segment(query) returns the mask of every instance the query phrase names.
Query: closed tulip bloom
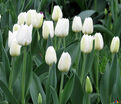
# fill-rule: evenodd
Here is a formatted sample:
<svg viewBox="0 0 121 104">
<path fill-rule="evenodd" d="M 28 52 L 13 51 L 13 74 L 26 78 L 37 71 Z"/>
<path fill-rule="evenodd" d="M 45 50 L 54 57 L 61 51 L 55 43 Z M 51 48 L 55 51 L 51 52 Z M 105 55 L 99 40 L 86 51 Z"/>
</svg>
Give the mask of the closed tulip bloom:
<svg viewBox="0 0 121 104">
<path fill-rule="evenodd" d="M 59 60 L 58 65 L 58 69 L 62 72 L 68 72 L 70 68 L 71 64 L 71 57 L 69 53 L 67 52 L 63 52 Z"/>
<path fill-rule="evenodd" d="M 43 24 L 42 31 L 42 35 L 44 39 L 47 39 L 50 34 L 51 39 L 52 38 L 54 37 L 54 30 L 53 21 L 44 21 Z"/>
<path fill-rule="evenodd" d="M 72 31 L 77 32 L 81 32 L 82 28 L 82 22 L 80 17 L 79 16 L 75 16 L 72 23 Z"/>
<path fill-rule="evenodd" d="M 68 35 L 69 31 L 69 20 L 64 18 L 60 19 L 59 19 L 56 25 L 55 30 L 55 35 L 59 37 L 66 37 Z"/>
<path fill-rule="evenodd" d="M 90 53 L 92 51 L 93 45 L 93 37 L 92 36 L 84 35 L 83 34 L 80 44 L 80 48 L 82 52 L 86 53 Z"/>
<path fill-rule="evenodd" d="M 120 44 L 120 40 L 118 36 L 117 36 L 113 38 L 111 43 L 110 50 L 112 53 L 117 53 L 119 50 Z"/>
<path fill-rule="evenodd" d="M 57 59 L 55 50 L 53 46 L 49 46 L 46 51 L 45 58 L 45 60 L 48 65 L 52 65 L 54 62 L 56 65 Z"/>
<path fill-rule="evenodd" d="M 16 24 L 14 24 L 13 28 L 13 32 L 18 31 L 18 30 L 20 27 L 20 25 Z"/>
<path fill-rule="evenodd" d="M 96 33 L 94 37 L 95 41 L 95 49 L 97 50 L 101 50 L 102 49 L 104 45 L 103 38 L 101 34 L 102 33 Z"/>
<path fill-rule="evenodd" d="M 82 28 L 82 32 L 85 34 L 92 34 L 93 32 L 93 21 L 91 17 L 87 17 L 86 19 L 85 17 L 84 23 Z"/>
<path fill-rule="evenodd" d="M 26 23 L 27 25 L 31 25 L 32 23 L 33 27 L 38 28 L 40 28 L 42 26 L 43 18 L 43 16 L 44 18 L 43 13 L 37 13 L 36 10 L 29 10 L 27 13 L 27 18 Z"/>
<path fill-rule="evenodd" d="M 86 82 L 85 89 L 87 93 L 92 93 L 92 91 L 93 91 L 91 82 L 88 76 L 87 75 Z"/>
<path fill-rule="evenodd" d="M 9 31 L 8 36 L 8 47 L 10 48 L 13 41 L 14 39 L 15 41 L 16 37 L 17 32 L 16 31 L 12 33 L 13 32 Z"/>
<path fill-rule="evenodd" d="M 61 8 L 57 5 L 56 7 L 55 5 L 52 13 L 52 19 L 55 21 L 59 21 L 57 20 L 63 17 L 63 14 Z"/>
<path fill-rule="evenodd" d="M 21 47 L 16 41 L 17 40 L 13 40 L 13 41 L 10 48 L 10 55 L 13 56 L 19 56 L 20 55 Z"/>
<path fill-rule="evenodd" d="M 32 31 L 33 27 L 31 24 L 30 26 L 26 25 L 21 25 L 18 31 L 17 32 L 16 39 L 18 43 L 19 44 L 23 46 L 29 45 L 31 43 L 32 39 Z"/>
<path fill-rule="evenodd" d="M 18 17 L 18 24 L 21 25 L 25 23 L 26 21 L 26 12 L 23 12 L 19 14 Z"/>
</svg>

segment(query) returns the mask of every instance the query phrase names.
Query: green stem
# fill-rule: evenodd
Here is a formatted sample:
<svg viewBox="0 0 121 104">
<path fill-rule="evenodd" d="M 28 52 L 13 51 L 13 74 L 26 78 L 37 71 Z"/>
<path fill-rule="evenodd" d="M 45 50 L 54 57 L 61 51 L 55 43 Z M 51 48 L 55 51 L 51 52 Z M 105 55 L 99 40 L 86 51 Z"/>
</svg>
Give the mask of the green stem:
<svg viewBox="0 0 121 104">
<path fill-rule="evenodd" d="M 60 87 L 59 96 L 60 104 L 61 104 L 62 94 L 63 87 L 64 79 L 64 73 L 62 71 L 61 78 L 61 82 Z"/>
<path fill-rule="evenodd" d="M 66 43 L 65 38 L 64 36 L 63 40 L 64 46 L 63 44 L 64 49 L 66 47 Z"/>
<path fill-rule="evenodd" d="M 82 84 L 84 76 L 85 69 L 86 59 L 86 54 L 84 52 L 83 57 L 83 62 L 81 74 L 80 78 L 81 82 L 81 84 Z"/>
<path fill-rule="evenodd" d="M 95 11 L 96 9 L 97 11 L 97 0 L 94 0 Z"/>
<path fill-rule="evenodd" d="M 75 35 L 76 35 L 75 40 L 78 40 L 78 32 L 76 32 Z"/>
<path fill-rule="evenodd" d="M 58 45 L 58 49 L 60 49 L 61 42 L 61 38 L 59 38 Z"/>
<path fill-rule="evenodd" d="M 13 58 L 15 57 L 12 57 L 12 67 L 10 72 L 9 83 L 9 90 L 12 94 L 12 86 L 13 76 L 14 64 L 13 60 L 15 60 Z"/>
<path fill-rule="evenodd" d="M 56 51 L 56 41 L 57 37 L 55 36 L 54 41 L 55 49 Z"/>
<path fill-rule="evenodd" d="M 22 102 L 21 100 L 22 104 L 25 104 L 24 93 L 25 95 L 25 79 L 26 67 L 26 54 L 27 56 L 26 51 L 26 47 L 24 47 L 24 56 L 23 63 L 22 76 L 21 88 L 23 89 L 21 89 L 22 93 L 21 91 L 22 95 L 22 100 L 21 98 Z"/>
</svg>

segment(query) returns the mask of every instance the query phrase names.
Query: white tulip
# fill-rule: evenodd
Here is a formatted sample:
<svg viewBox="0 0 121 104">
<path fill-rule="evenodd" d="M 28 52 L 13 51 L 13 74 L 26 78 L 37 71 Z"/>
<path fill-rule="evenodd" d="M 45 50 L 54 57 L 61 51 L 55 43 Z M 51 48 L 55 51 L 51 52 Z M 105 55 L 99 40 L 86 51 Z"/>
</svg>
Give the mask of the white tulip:
<svg viewBox="0 0 121 104">
<path fill-rule="evenodd" d="M 32 31 L 33 27 L 31 24 L 30 26 L 26 25 L 21 25 L 18 31 L 17 32 L 16 39 L 18 43 L 19 44 L 23 46 L 29 45 L 31 43 L 32 39 Z"/>
<path fill-rule="evenodd" d="M 55 35 L 59 37 L 66 37 L 68 35 L 69 31 L 69 20 L 64 18 L 60 19 L 59 19 L 56 25 L 55 30 Z"/>
<path fill-rule="evenodd" d="M 63 17 L 63 14 L 61 8 L 57 5 L 56 7 L 55 5 L 52 13 L 52 19 L 55 21 L 59 21 L 57 20 Z"/>
<path fill-rule="evenodd" d="M 14 40 L 16 40 L 16 36 L 17 32 L 16 31 L 12 33 L 13 32 L 9 31 L 8 36 L 8 47 L 10 48 L 13 41 Z"/>
<path fill-rule="evenodd" d="M 81 32 L 82 28 L 82 22 L 80 17 L 79 16 L 75 16 L 72 23 L 72 31 L 77 32 Z"/>
<path fill-rule="evenodd" d="M 54 37 L 54 30 L 53 21 L 44 21 L 43 24 L 42 31 L 42 35 L 44 39 L 47 39 L 50 34 L 51 39 L 52 38 Z"/>
<path fill-rule="evenodd" d="M 82 52 L 86 53 L 90 53 L 92 51 L 93 45 L 93 37 L 92 36 L 84 35 L 83 34 L 80 44 L 80 48 Z"/>
<path fill-rule="evenodd" d="M 26 21 L 26 12 L 23 12 L 19 14 L 18 17 L 18 24 L 20 25 L 25 23 Z"/>
<path fill-rule="evenodd" d="M 111 43 L 110 50 L 112 53 L 117 53 L 119 50 L 120 44 L 120 40 L 118 36 L 117 36 L 113 38 Z"/>
<path fill-rule="evenodd" d="M 33 27 L 38 28 L 40 28 L 42 26 L 43 18 L 44 17 L 43 13 L 37 13 L 36 10 L 29 10 L 27 13 L 27 18 L 26 23 L 27 25 L 31 25 L 32 23 Z"/>
<path fill-rule="evenodd" d="M 10 48 L 10 55 L 13 56 L 19 56 L 20 55 L 21 47 L 16 41 L 17 40 L 13 40 Z"/>
<path fill-rule="evenodd" d="M 85 34 L 92 34 L 93 32 L 93 21 L 91 17 L 87 17 L 89 18 L 85 18 L 84 23 L 82 28 L 82 32 Z"/>
<path fill-rule="evenodd" d="M 71 64 L 71 57 L 69 53 L 67 52 L 63 52 L 59 60 L 58 65 L 58 69 L 62 72 L 68 72 L 70 68 Z"/>
<path fill-rule="evenodd" d="M 103 38 L 101 34 L 102 33 L 96 33 L 94 37 L 95 41 L 95 49 L 97 50 L 101 50 L 102 49 L 104 45 Z"/>
<path fill-rule="evenodd" d="M 14 24 L 13 28 L 13 32 L 18 31 L 20 27 L 20 25 L 16 24 Z"/>
<path fill-rule="evenodd" d="M 48 65 L 52 65 L 54 62 L 56 65 L 57 59 L 55 50 L 53 46 L 49 46 L 46 51 L 45 58 L 45 60 Z"/>
</svg>

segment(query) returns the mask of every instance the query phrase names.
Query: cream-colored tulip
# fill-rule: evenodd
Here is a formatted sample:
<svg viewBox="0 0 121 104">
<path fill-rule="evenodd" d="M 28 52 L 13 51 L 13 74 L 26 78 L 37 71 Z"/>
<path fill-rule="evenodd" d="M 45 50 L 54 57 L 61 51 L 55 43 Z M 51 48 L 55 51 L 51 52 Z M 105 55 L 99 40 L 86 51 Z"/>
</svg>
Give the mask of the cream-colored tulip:
<svg viewBox="0 0 121 104">
<path fill-rule="evenodd" d="M 72 23 L 72 31 L 77 32 L 81 32 L 82 28 L 82 22 L 80 17 L 79 16 L 75 16 Z"/>
<path fill-rule="evenodd" d="M 68 72 L 70 68 L 71 64 L 71 57 L 69 53 L 67 52 L 63 52 L 59 60 L 58 65 L 58 69 L 62 72 Z"/>
<path fill-rule="evenodd" d="M 117 53 L 119 50 L 120 44 L 120 40 L 118 36 L 117 36 L 113 38 L 111 43 L 110 50 L 112 53 Z"/>
<path fill-rule="evenodd" d="M 44 21 L 43 24 L 42 31 L 42 35 L 44 39 L 48 39 L 49 34 L 52 39 L 54 36 L 54 30 L 53 21 Z"/>
<path fill-rule="evenodd" d="M 59 37 L 66 37 L 68 35 L 69 31 L 69 20 L 64 18 L 60 19 L 59 19 L 56 25 L 55 30 L 55 35 Z"/>
<path fill-rule="evenodd" d="M 96 33 L 94 37 L 95 41 L 95 49 L 98 50 L 104 49 L 103 48 L 104 44 L 102 35 L 100 34 L 102 33 Z"/>
<path fill-rule="evenodd" d="M 55 21 L 59 21 L 57 20 L 63 17 L 63 14 L 61 8 L 57 5 L 55 6 L 54 7 L 52 14 L 52 19 Z"/>
<path fill-rule="evenodd" d="M 82 32 L 85 34 L 92 34 L 93 32 L 93 21 L 91 17 L 86 17 L 88 18 L 85 18 L 82 29 Z"/>
<path fill-rule="evenodd" d="M 31 24 L 30 26 L 26 25 L 21 25 L 18 31 L 17 32 L 16 39 L 19 45 L 25 46 L 30 44 L 32 40 L 32 31 L 33 27 Z"/>
<path fill-rule="evenodd" d="M 32 23 L 33 27 L 38 28 L 40 28 L 42 26 L 43 18 L 44 17 L 43 13 L 37 13 L 36 10 L 30 10 L 27 12 L 27 16 L 26 23 L 27 25 L 31 25 Z"/>
<path fill-rule="evenodd" d="M 57 61 L 56 52 L 53 46 L 49 46 L 46 51 L 45 58 L 45 60 L 48 65 L 52 65 L 54 62 L 56 64 Z"/>
<path fill-rule="evenodd" d="M 18 24 L 21 25 L 25 23 L 26 21 L 26 12 L 23 12 L 19 14 L 18 17 Z"/>
<path fill-rule="evenodd" d="M 80 44 L 80 48 L 82 52 L 86 53 L 90 53 L 92 51 L 93 45 L 93 37 L 92 36 L 84 35 L 83 34 Z"/>
<path fill-rule="evenodd" d="M 10 48 L 10 55 L 13 56 L 19 56 L 20 55 L 21 47 L 16 41 L 17 40 L 13 40 Z"/>
</svg>

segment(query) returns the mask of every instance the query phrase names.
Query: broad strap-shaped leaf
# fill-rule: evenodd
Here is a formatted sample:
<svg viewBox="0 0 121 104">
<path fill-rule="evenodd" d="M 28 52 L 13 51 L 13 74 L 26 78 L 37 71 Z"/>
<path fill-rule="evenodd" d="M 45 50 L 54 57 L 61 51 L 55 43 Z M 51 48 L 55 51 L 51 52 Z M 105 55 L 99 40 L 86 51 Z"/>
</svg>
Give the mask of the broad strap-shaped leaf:
<svg viewBox="0 0 121 104">
<path fill-rule="evenodd" d="M 0 87 L 4 93 L 9 103 L 14 104 L 18 104 L 18 103 L 15 98 L 14 95 L 13 97 L 9 90 L 4 83 L 0 80 Z"/>
<path fill-rule="evenodd" d="M 75 75 L 73 75 L 68 81 L 65 86 L 63 90 L 62 95 L 61 104 L 66 104 L 70 97 L 72 93 L 74 84 Z"/>
</svg>

